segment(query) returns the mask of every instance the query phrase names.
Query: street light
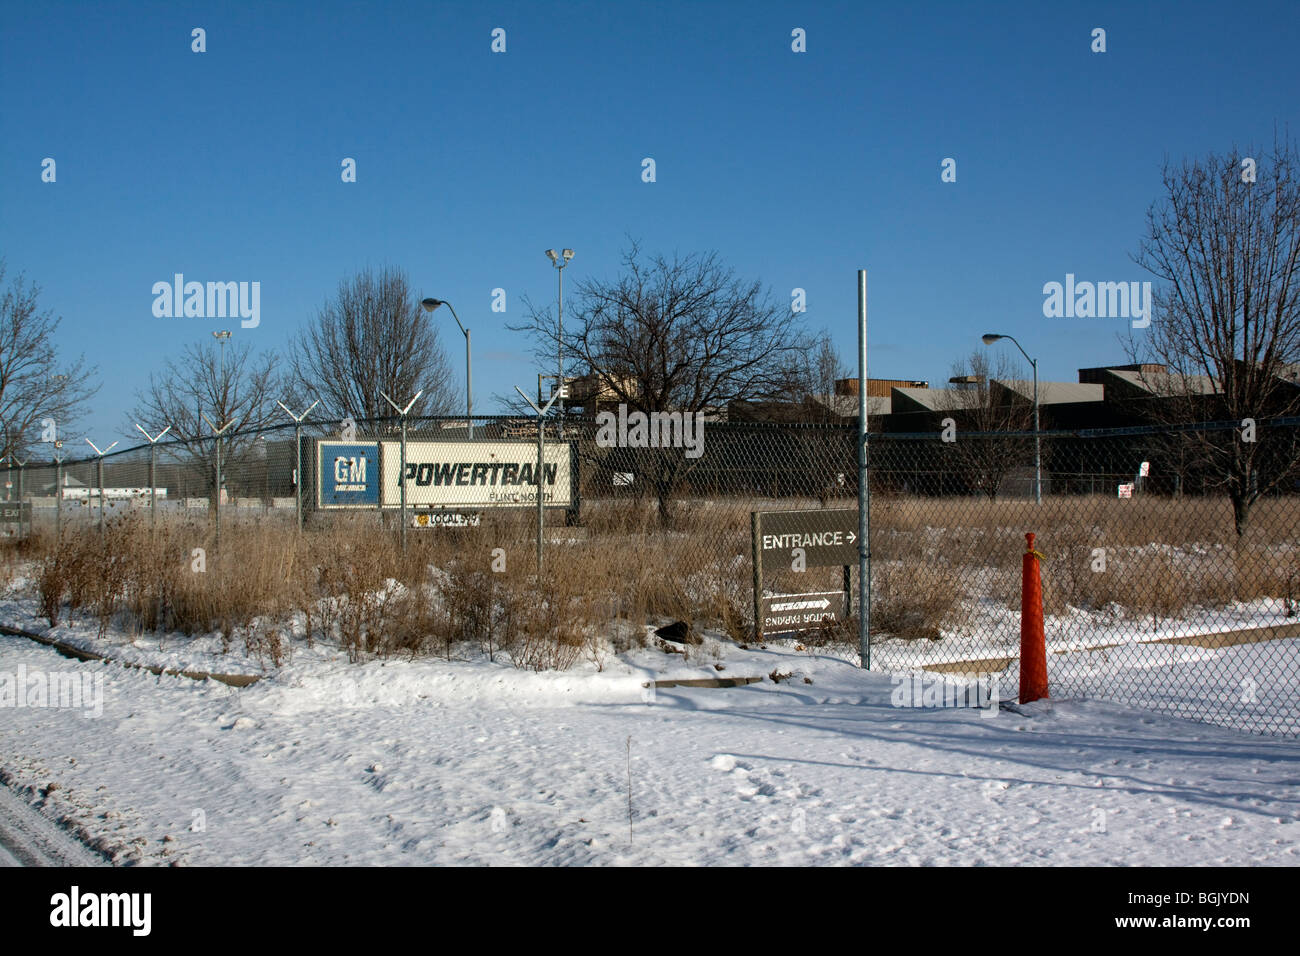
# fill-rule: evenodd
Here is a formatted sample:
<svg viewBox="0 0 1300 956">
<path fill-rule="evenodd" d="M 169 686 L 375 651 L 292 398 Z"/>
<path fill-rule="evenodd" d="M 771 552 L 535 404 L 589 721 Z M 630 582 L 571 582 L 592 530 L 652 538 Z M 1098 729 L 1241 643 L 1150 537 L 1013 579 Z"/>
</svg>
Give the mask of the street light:
<svg viewBox="0 0 1300 956">
<path fill-rule="evenodd" d="M 473 440 L 471 359 L 471 340 L 470 331 L 463 326 L 450 302 L 433 298 L 425 298 L 420 302 L 425 311 L 431 313 L 441 305 L 447 305 L 465 338 L 466 344 L 466 399 L 468 438 Z"/>
<path fill-rule="evenodd" d="M 1039 413 L 1038 372 L 1036 360 L 1030 357 L 1017 340 L 1011 335 L 991 333 L 987 333 L 982 336 L 982 340 L 985 345 L 991 345 L 1002 339 L 1012 341 L 1030 363 L 1033 370 L 1033 425 L 1035 444 L 1035 498 L 1036 504 L 1041 505 L 1041 455 Z"/>
<path fill-rule="evenodd" d="M 230 330 L 212 331 L 213 337 L 219 341 L 221 348 L 221 352 L 219 378 L 219 387 L 224 387 L 224 350 L 226 342 L 233 334 Z"/>
<path fill-rule="evenodd" d="M 564 382 L 562 361 L 563 303 L 563 286 L 562 277 L 563 269 L 574 256 L 574 250 L 565 247 L 558 258 L 554 249 L 549 249 L 544 252 L 556 267 L 558 274 L 558 293 L 557 297 L 558 309 L 557 356 L 557 395 L 560 399 L 559 405 L 557 409 L 558 425 L 558 437 L 563 440 L 563 412 L 564 408 L 563 395 Z"/>
</svg>

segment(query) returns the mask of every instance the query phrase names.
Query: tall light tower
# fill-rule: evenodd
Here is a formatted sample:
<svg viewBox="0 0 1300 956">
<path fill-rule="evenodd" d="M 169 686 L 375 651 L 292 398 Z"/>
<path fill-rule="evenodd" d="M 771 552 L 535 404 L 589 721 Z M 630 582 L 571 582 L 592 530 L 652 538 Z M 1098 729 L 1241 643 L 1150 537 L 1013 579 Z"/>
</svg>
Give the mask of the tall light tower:
<svg viewBox="0 0 1300 956">
<path fill-rule="evenodd" d="M 220 355 L 219 376 L 219 385 L 224 385 L 224 350 L 226 342 L 231 337 L 232 333 L 230 330 L 212 331 L 212 334 L 218 341 L 221 347 Z"/>
<path fill-rule="evenodd" d="M 560 396 L 557 410 L 559 438 L 563 438 L 563 417 L 564 407 L 563 396 L 564 382 L 562 358 L 563 344 L 562 340 L 563 326 L 563 283 L 562 279 L 563 269 L 574 256 L 574 250 L 566 247 L 558 257 L 554 249 L 549 249 L 544 252 L 557 269 L 558 277 L 558 292 L 557 296 L 558 314 L 557 349 L 557 395 Z"/>
<path fill-rule="evenodd" d="M 227 397 L 228 391 L 224 377 L 224 351 L 226 343 L 230 338 L 232 334 L 230 330 L 221 330 L 211 332 L 220 345 L 220 355 L 219 374 L 217 384 L 219 402 L 221 407 L 215 410 L 216 416 L 219 421 L 226 416 L 225 402 Z M 217 486 L 216 493 L 219 510 L 220 499 L 222 494 L 220 465 L 221 457 L 221 433 L 219 430 L 216 434 L 217 450 Z M 217 539 L 219 543 L 219 511 L 218 509 L 217 528 Z"/>
</svg>

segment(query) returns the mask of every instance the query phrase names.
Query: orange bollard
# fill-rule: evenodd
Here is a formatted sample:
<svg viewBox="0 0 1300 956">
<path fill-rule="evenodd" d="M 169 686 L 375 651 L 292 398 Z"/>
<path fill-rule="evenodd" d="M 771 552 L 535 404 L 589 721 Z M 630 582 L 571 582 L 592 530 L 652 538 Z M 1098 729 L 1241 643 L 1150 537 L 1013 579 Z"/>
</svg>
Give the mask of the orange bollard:
<svg viewBox="0 0 1300 956">
<path fill-rule="evenodd" d="M 1021 642 L 1020 659 L 1020 687 L 1019 700 L 1021 704 L 1049 697 L 1048 688 L 1041 583 L 1039 560 L 1041 556 L 1035 549 L 1035 533 L 1026 533 L 1027 549 L 1023 557 L 1022 570 Z"/>
</svg>

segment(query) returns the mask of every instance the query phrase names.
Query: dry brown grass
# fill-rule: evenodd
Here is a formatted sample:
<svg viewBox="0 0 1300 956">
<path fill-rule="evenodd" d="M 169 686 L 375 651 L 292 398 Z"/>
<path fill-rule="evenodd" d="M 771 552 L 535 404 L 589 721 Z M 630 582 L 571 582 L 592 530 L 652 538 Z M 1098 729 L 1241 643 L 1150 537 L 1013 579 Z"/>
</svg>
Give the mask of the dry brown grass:
<svg viewBox="0 0 1300 956">
<path fill-rule="evenodd" d="M 617 651 L 637 642 L 647 626 L 681 619 L 747 641 L 752 631 L 749 505 L 682 501 L 669 528 L 661 526 L 652 501 L 597 502 L 584 510 L 584 528 L 548 528 L 546 573 L 538 580 L 531 513 L 495 515 L 478 528 L 408 531 L 409 549 L 402 554 L 394 529 L 381 527 L 375 514 L 318 516 L 306 533 L 262 522 L 235 522 L 223 528 L 220 553 L 205 521 L 165 520 L 153 531 L 143 515 L 112 520 L 103 538 L 94 526 L 68 526 L 57 544 L 47 531 L 2 549 L 0 579 L 30 565 L 41 612 L 52 624 L 75 613 L 100 626 L 218 635 L 275 665 L 292 653 L 292 639 L 334 641 L 354 659 L 397 654 L 454 656 L 467 648 L 529 668 L 565 668 L 584 657 L 603 668 L 610 636 L 618 635 Z M 1043 562 L 1045 610 L 1052 615 L 1073 607 L 1135 617 L 1175 617 L 1192 609 L 1268 597 L 1297 603 L 1300 580 L 1300 501 L 1270 499 L 1256 505 L 1251 534 L 1238 541 L 1227 502 L 1196 498 L 1115 500 L 1098 496 L 1032 502 L 880 497 L 873 505 L 873 630 L 903 638 L 934 638 L 961 621 L 971 598 L 991 597 L 1014 608 L 1019 606 L 1019 574 L 1025 531 L 1036 531 Z M 766 584 L 780 591 L 834 590 L 841 584 L 839 568 L 802 572 L 772 568 Z M 1099 548 L 1106 554 L 1106 571 L 1091 570 Z"/>
</svg>

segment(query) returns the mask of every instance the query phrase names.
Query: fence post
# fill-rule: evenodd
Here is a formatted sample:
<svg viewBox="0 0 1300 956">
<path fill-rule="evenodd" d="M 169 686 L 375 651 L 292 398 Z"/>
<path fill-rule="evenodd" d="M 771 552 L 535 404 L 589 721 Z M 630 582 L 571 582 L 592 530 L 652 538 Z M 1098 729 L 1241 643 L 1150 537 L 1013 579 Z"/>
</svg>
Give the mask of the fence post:
<svg viewBox="0 0 1300 956">
<path fill-rule="evenodd" d="M 867 270 L 858 270 L 858 326 L 859 378 L 858 453 L 858 526 L 859 584 L 858 588 L 859 622 L 859 646 L 862 668 L 870 670 L 870 576 L 869 525 L 870 493 L 869 488 L 867 398 L 868 379 L 867 328 Z"/>
<path fill-rule="evenodd" d="M 407 416 L 411 408 L 424 392 L 421 388 L 404 408 L 399 407 L 385 394 L 381 391 L 381 396 L 397 411 L 401 419 L 400 454 L 401 459 L 399 477 L 401 509 L 400 520 L 400 539 L 402 551 L 406 552 L 406 507 L 407 503 L 406 482 Z"/>
<path fill-rule="evenodd" d="M 24 468 L 25 462 L 14 459 L 19 464 L 18 473 L 18 502 L 20 510 L 19 531 L 19 538 L 23 537 L 23 523 L 21 519 L 24 488 Z M 31 525 L 29 521 L 27 533 L 31 534 Z"/>
<path fill-rule="evenodd" d="M 405 482 L 407 454 L 407 420 L 404 413 L 401 418 L 400 454 L 401 462 L 399 474 L 401 502 L 400 525 L 400 533 L 401 549 L 405 553 L 407 546 L 407 487 Z"/>
<path fill-rule="evenodd" d="M 150 444 L 149 490 L 150 494 L 151 531 L 156 529 L 156 511 L 157 497 L 156 474 L 156 443 L 171 429 L 170 425 L 165 427 L 157 436 L 150 436 L 138 422 L 135 426 Z"/>
<path fill-rule="evenodd" d="M 98 487 L 100 509 L 99 518 L 99 532 L 102 538 L 105 531 L 105 517 L 106 507 L 103 472 L 103 461 L 105 454 L 119 442 L 114 442 L 101 451 L 96 444 L 86 437 L 87 442 L 97 454 L 98 458 L 97 465 Z"/>
<path fill-rule="evenodd" d="M 543 568 L 543 527 L 542 480 L 544 472 L 543 445 L 543 420 L 545 415 L 559 397 L 559 389 L 545 406 L 540 406 L 542 376 L 538 375 L 538 402 L 534 403 L 516 384 L 515 389 L 536 412 L 538 417 L 538 448 L 537 471 L 534 476 L 536 487 L 538 510 L 537 553 L 537 570 L 539 585 Z"/>
<path fill-rule="evenodd" d="M 220 524 L 222 481 L 222 470 L 221 437 L 225 430 L 234 422 L 233 418 L 228 420 L 224 425 L 218 427 L 203 415 L 204 419 L 214 431 L 214 439 L 216 455 L 215 523 L 215 550 L 220 551 Z"/>
<path fill-rule="evenodd" d="M 756 645 L 761 644 L 763 619 L 762 614 L 762 593 L 763 581 L 761 535 L 761 516 L 759 512 L 751 512 L 751 554 L 754 625 L 753 640 Z"/>
<path fill-rule="evenodd" d="M 56 543 L 61 540 L 61 508 L 63 496 L 62 477 L 62 464 L 61 441 L 55 440 L 56 474 Z"/>
<path fill-rule="evenodd" d="M 538 578 L 540 584 L 543 568 L 544 528 L 544 509 L 542 501 L 542 478 L 544 470 L 544 456 L 543 449 L 544 421 L 539 411 L 537 422 L 537 463 L 534 475 L 537 488 L 537 543 L 536 541 Z M 541 399 L 540 378 L 539 378 L 539 404 Z"/>
<path fill-rule="evenodd" d="M 276 402 L 295 422 L 295 447 L 294 474 L 296 494 L 296 508 L 297 526 L 299 531 L 303 529 L 302 506 L 302 495 L 301 486 L 302 482 L 301 451 L 301 423 L 314 407 L 319 403 L 319 399 L 314 402 L 300 415 L 296 415 L 281 402 Z"/>
<path fill-rule="evenodd" d="M 301 454 L 301 429 L 300 422 L 295 422 L 295 455 L 293 471 L 296 495 L 296 519 L 297 527 L 300 533 L 303 527 L 302 504 L 302 492 L 301 485 L 302 481 Z"/>
</svg>

